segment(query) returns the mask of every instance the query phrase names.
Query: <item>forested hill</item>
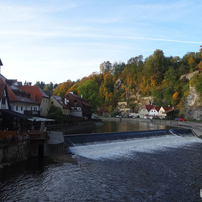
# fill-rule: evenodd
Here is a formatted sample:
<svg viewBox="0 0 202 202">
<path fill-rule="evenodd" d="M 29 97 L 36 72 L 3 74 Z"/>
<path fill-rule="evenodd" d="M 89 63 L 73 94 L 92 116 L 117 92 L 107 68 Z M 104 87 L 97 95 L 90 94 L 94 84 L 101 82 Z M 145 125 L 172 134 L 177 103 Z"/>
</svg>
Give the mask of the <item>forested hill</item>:
<svg viewBox="0 0 202 202">
<path fill-rule="evenodd" d="M 69 80 L 57 86 L 52 94 L 59 96 L 63 96 L 69 92 L 74 92 L 74 94 L 83 95 L 84 99 L 88 100 L 93 107 L 94 111 L 98 110 L 100 112 L 107 112 L 112 113 L 117 105 L 117 102 L 122 101 L 127 101 L 130 108 L 134 110 L 140 107 L 137 100 L 145 96 L 149 96 L 153 97 L 156 106 L 169 105 L 180 109 L 182 106 L 190 90 L 190 86 L 193 86 L 196 90 L 196 92 L 201 93 L 202 85 L 202 74 L 200 71 L 202 68 L 202 45 L 199 52 L 190 52 L 186 54 L 181 58 L 177 56 L 165 57 L 163 51 L 158 49 L 151 55 L 144 60 L 141 55 L 136 57 L 130 58 L 126 64 L 122 62 L 116 62 L 112 64 L 110 61 L 106 61 L 101 64 L 99 73 L 93 73 L 86 78 L 73 82 Z M 190 78 L 181 76 L 196 71 L 198 71 L 198 73 Z"/>
</svg>

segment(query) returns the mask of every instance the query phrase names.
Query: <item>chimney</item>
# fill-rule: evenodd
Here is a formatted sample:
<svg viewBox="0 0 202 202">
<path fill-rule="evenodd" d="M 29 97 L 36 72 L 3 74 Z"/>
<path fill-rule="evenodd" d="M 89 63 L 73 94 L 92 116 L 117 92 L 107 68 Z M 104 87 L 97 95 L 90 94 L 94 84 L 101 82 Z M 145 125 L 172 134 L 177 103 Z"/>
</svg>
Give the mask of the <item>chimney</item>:
<svg viewBox="0 0 202 202">
<path fill-rule="evenodd" d="M 82 94 L 81 97 L 82 98 L 83 98 Z"/>
<path fill-rule="evenodd" d="M 31 86 L 32 82 L 28 82 L 28 86 Z"/>
</svg>

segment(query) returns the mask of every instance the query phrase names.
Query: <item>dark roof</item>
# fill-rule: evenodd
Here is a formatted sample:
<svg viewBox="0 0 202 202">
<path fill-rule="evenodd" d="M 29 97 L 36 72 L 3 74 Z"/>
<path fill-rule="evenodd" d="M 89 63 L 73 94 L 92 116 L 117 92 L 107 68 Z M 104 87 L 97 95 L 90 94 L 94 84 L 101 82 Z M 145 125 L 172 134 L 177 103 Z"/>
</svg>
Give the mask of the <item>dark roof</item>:
<svg viewBox="0 0 202 202">
<path fill-rule="evenodd" d="M 3 64 L 0 58 L 0 66 L 3 66 Z"/>
<path fill-rule="evenodd" d="M 58 96 L 53 95 L 53 97 L 63 108 L 64 109 L 70 109 L 70 106 L 69 105 L 65 105 L 63 101 L 63 98 L 62 98 Z"/>
<path fill-rule="evenodd" d="M 76 95 L 72 93 L 67 93 L 63 98 L 70 96 L 72 96 L 79 100 L 80 100 L 80 102 L 86 106 L 91 107 L 91 106 L 88 101 L 87 101 L 79 96 Z"/>
<path fill-rule="evenodd" d="M 28 119 L 32 117 L 19 113 L 18 113 L 14 111 L 6 109 L 0 109 L 1 112 L 4 113 L 8 114 L 12 116 L 17 117 L 24 119 Z"/>
<path fill-rule="evenodd" d="M 5 83 L 1 77 L 0 80 L 0 98 L 1 98 L 5 89 L 6 84 Z"/>
<path fill-rule="evenodd" d="M 43 91 L 47 96 L 51 97 L 53 95 L 48 91 Z"/>
</svg>

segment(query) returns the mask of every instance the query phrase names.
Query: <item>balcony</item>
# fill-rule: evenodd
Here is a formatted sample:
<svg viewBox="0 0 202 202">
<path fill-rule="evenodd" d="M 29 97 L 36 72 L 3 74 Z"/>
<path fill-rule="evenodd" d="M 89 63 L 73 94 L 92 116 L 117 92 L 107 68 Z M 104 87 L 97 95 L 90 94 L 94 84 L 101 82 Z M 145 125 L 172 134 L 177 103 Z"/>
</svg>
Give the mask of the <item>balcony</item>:
<svg viewBox="0 0 202 202">
<path fill-rule="evenodd" d="M 28 116 L 40 116 L 40 111 L 32 110 L 24 110 L 24 114 Z"/>
</svg>

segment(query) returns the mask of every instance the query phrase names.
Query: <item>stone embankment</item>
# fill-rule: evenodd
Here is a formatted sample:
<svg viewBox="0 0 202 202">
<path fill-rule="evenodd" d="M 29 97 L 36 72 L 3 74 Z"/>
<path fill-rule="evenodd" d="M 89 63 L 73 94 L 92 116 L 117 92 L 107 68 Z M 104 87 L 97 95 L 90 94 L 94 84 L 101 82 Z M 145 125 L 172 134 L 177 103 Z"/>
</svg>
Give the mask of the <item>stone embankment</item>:
<svg viewBox="0 0 202 202">
<path fill-rule="evenodd" d="M 29 158 L 30 156 L 30 149 L 28 144 L 26 143 L 28 142 L 21 142 L 23 143 L 7 144 L 1 144 L 0 147 L 0 168 L 4 168 L 3 167 L 23 161 Z"/>
<path fill-rule="evenodd" d="M 192 129 L 192 130 L 198 137 L 202 138 L 202 123 L 198 122 L 182 121 L 166 120 L 152 120 L 151 119 L 152 123 L 157 124 L 162 124 L 175 127 L 183 128 L 187 128 Z"/>
</svg>

